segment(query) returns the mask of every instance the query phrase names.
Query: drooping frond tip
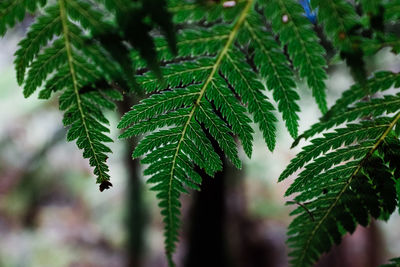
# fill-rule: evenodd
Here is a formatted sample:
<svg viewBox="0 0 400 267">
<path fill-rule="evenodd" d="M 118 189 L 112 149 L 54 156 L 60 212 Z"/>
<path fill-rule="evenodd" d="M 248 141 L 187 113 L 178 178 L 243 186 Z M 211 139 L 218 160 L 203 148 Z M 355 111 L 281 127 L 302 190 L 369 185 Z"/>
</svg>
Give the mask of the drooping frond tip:
<svg viewBox="0 0 400 267">
<path fill-rule="evenodd" d="M 137 49 L 152 69 L 157 70 L 158 66 L 155 56 L 153 39 L 149 33 L 156 24 L 163 28 L 172 48 L 174 48 L 174 27 L 168 27 L 172 22 L 166 9 L 155 11 L 148 6 L 155 1 L 143 1 L 140 6 L 127 0 L 113 1 L 98 0 L 96 4 L 86 0 L 60 0 L 48 2 L 44 0 L 28 1 L 24 0 L 10 1 L 0 2 L 0 36 L 17 22 L 22 20 L 27 12 L 34 12 L 39 6 L 43 6 L 43 12 L 36 17 L 15 54 L 15 65 L 18 83 L 23 86 L 24 97 L 29 97 L 40 87 L 39 98 L 48 99 L 54 92 L 60 92 L 60 109 L 65 112 L 63 122 L 65 126 L 69 128 L 67 137 L 68 141 L 76 140 L 78 147 L 83 150 L 83 157 L 89 159 L 89 163 L 93 168 L 101 191 L 111 187 L 109 169 L 106 163 L 110 149 L 106 144 L 113 141 L 105 134 L 110 131 L 106 125 L 110 124 L 102 112 L 106 109 L 115 109 L 114 102 L 122 100 L 122 94 L 111 85 L 118 83 L 126 90 L 136 86 L 133 76 L 134 72 L 129 55 L 131 47 Z M 133 17 L 139 20 L 134 22 L 136 28 L 132 28 L 132 21 L 125 21 Z M 153 19 L 147 20 L 143 18 L 150 14 Z M 119 27 L 116 35 L 115 24 Z M 135 40 L 127 38 L 135 35 Z M 141 16 L 131 16 L 137 13 Z M 105 40 L 109 36 L 113 38 Z"/>
<path fill-rule="evenodd" d="M 95 65 L 98 61 L 91 58 L 91 53 L 83 54 L 79 51 L 85 45 L 86 32 L 102 26 L 101 13 L 91 8 L 85 1 L 75 0 L 68 1 L 60 0 L 52 4 L 49 4 L 44 11 L 31 26 L 25 38 L 20 42 L 15 61 L 18 82 L 24 85 L 24 93 L 25 97 L 31 96 L 44 83 L 44 87 L 39 94 L 40 98 L 48 99 L 54 91 L 62 91 L 60 98 L 60 109 L 65 111 L 63 123 L 70 128 L 67 137 L 68 141 L 77 140 L 78 148 L 83 149 L 83 156 L 89 159 L 90 165 L 94 167 L 94 172 L 102 190 L 109 187 L 108 167 L 105 163 L 108 158 L 106 154 L 112 151 L 103 143 L 113 141 L 103 133 L 110 131 L 103 125 L 108 123 L 101 110 L 105 108 L 112 109 L 116 106 L 110 100 L 120 99 L 119 95 L 111 89 L 105 88 L 93 88 L 94 83 L 102 78 L 103 70 L 100 65 Z M 106 55 L 99 53 L 97 57 Z"/>
</svg>

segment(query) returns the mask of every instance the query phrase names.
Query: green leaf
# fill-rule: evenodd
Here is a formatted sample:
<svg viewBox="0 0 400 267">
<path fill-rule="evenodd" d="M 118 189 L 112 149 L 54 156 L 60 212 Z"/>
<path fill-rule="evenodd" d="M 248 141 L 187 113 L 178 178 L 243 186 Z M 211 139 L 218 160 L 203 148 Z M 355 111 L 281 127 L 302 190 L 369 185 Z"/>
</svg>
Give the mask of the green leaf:
<svg viewBox="0 0 400 267">
<path fill-rule="evenodd" d="M 308 85 L 312 90 L 314 96 L 322 113 L 326 113 L 327 109 L 325 87 L 325 80 L 327 77 L 325 70 L 326 62 L 323 56 L 325 52 L 323 48 L 319 43 L 317 35 L 312 29 L 311 24 L 303 15 L 303 9 L 295 0 L 269 0 L 263 3 L 266 17 L 271 21 L 273 30 L 279 35 L 279 40 L 286 46 L 294 67 L 299 70 L 300 77 L 306 79 Z"/>
</svg>

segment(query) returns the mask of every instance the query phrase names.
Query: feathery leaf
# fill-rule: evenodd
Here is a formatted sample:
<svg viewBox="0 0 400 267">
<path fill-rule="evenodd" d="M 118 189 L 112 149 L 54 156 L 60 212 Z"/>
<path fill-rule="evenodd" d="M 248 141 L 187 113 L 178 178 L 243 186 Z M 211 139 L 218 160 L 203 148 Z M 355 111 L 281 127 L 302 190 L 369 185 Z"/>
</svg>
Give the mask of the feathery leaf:
<svg viewBox="0 0 400 267">
<path fill-rule="evenodd" d="M 341 98 L 325 116 L 330 114 L 329 121 L 324 119 L 310 128 L 306 136 L 310 137 L 320 132 L 330 129 L 345 122 L 354 122 L 332 132 L 325 133 L 322 137 L 316 138 L 295 157 L 280 177 L 280 181 L 286 178 L 297 170 L 304 167 L 291 186 L 287 189 L 286 196 L 299 192 L 292 203 L 299 203 L 299 207 L 292 212 L 296 217 L 289 226 L 289 236 L 288 243 L 292 250 L 290 254 L 293 266 L 309 266 L 316 261 L 323 252 L 327 252 L 334 243 L 340 243 L 342 235 L 347 232 L 353 233 L 357 224 L 368 226 L 371 217 L 386 220 L 388 215 L 394 212 L 398 201 L 398 195 L 396 191 L 396 184 L 399 177 L 399 154 L 396 148 L 400 147 L 400 142 L 393 129 L 400 119 L 400 112 L 393 117 L 387 115 L 400 111 L 399 95 L 389 95 L 363 102 L 357 102 L 362 92 L 355 92 L 359 88 L 355 86 L 350 98 Z M 376 84 L 376 78 L 370 79 L 369 84 L 374 92 L 388 89 L 394 84 L 398 87 L 396 83 L 397 75 L 393 73 L 384 73 L 385 82 Z M 336 110 L 338 106 L 344 107 L 343 99 L 346 99 L 347 109 L 341 108 L 339 113 Z"/>
<path fill-rule="evenodd" d="M 300 4 L 293 0 L 269 0 L 264 2 L 266 17 L 270 20 L 274 31 L 279 34 L 279 38 L 283 44 L 287 46 L 287 50 L 290 57 L 295 68 L 299 70 L 300 77 L 306 79 L 309 87 L 310 87 L 322 113 L 327 112 L 327 107 L 324 81 L 327 77 L 325 70 L 326 62 L 324 58 L 324 49 L 318 42 L 318 37 L 312 29 L 312 25 L 303 15 L 303 9 Z"/>
</svg>

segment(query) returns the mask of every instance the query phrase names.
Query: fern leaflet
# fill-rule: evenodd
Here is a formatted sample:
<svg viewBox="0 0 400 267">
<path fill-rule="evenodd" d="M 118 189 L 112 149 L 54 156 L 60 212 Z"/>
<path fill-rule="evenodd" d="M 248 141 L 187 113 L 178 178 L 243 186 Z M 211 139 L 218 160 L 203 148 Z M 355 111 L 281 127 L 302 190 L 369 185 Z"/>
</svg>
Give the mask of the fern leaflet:
<svg viewBox="0 0 400 267">
<path fill-rule="evenodd" d="M 293 64 L 295 68 L 299 69 L 300 77 L 305 78 L 309 87 L 310 87 L 322 113 L 327 112 L 327 107 L 324 81 L 327 77 L 324 68 L 326 64 L 324 57 L 324 49 L 318 42 L 318 38 L 315 33 L 311 28 L 311 24 L 303 15 L 303 9 L 298 2 L 292 0 L 288 1 L 280 0 L 269 0 L 264 2 L 266 17 L 271 20 L 272 26 L 274 31 L 279 34 L 279 39 L 286 45 Z"/>
<path fill-rule="evenodd" d="M 100 69 L 88 55 L 84 55 L 78 51 L 85 42 L 85 30 L 91 30 L 102 27 L 101 13 L 91 8 L 89 4 L 83 1 L 75 0 L 68 1 L 58 0 L 57 2 L 46 7 L 44 14 L 40 15 L 31 27 L 26 37 L 20 42 L 15 61 L 18 82 L 24 85 L 24 97 L 29 97 L 45 82 L 44 88 L 40 93 L 38 97 L 48 99 L 52 92 L 63 90 L 60 100 L 60 109 L 65 111 L 63 123 L 70 127 L 67 138 L 70 142 L 76 139 L 78 147 L 83 150 L 84 157 L 89 159 L 90 165 L 94 167 L 94 171 L 101 190 L 108 188 L 111 184 L 109 180 L 108 168 L 106 164 L 107 154 L 111 151 L 104 143 L 113 141 L 103 133 L 110 131 L 103 125 L 108 123 L 101 110 L 103 108 L 115 108 L 111 100 L 121 99 L 121 95 L 111 89 L 106 89 L 99 91 L 93 87 L 94 83 L 102 78 Z M 101 53 L 97 56 L 107 57 Z M 26 76 L 26 69 L 29 69 Z"/>
<path fill-rule="evenodd" d="M 399 178 L 399 153 L 397 149 L 400 143 L 394 129 L 400 119 L 400 112 L 393 117 L 387 115 L 398 111 L 400 107 L 397 103 L 400 99 L 400 95 L 379 97 L 367 102 L 350 103 L 346 109 L 336 112 L 334 107 L 326 114 L 331 114 L 330 120 L 323 120 L 312 127 L 313 131 L 307 137 L 341 124 L 347 121 L 349 124 L 332 132 L 325 133 L 322 137 L 311 140 L 311 144 L 303 148 L 302 152 L 293 160 L 282 174 L 280 180 L 284 179 L 300 168 L 304 167 L 294 182 L 287 191 L 286 195 L 298 193 L 293 202 L 302 204 L 291 213 L 298 216 L 290 224 L 288 244 L 293 249 L 291 254 L 293 266 L 309 266 L 318 259 L 321 254 L 328 251 L 333 243 L 340 243 L 342 235 L 347 232 L 353 233 L 357 223 L 364 226 L 368 225 L 370 216 L 379 219 L 387 219 L 396 207 L 397 200 L 396 183 Z M 385 81 L 374 88 L 375 91 L 389 89 L 395 82 L 399 75 L 386 72 Z M 368 84 L 374 84 L 376 78 L 371 78 Z M 354 96 L 353 101 L 357 101 L 358 97 Z"/>
<path fill-rule="evenodd" d="M 5 0 L 0 2 L 0 36 L 3 36 L 5 34 L 9 27 L 13 27 L 16 23 L 24 19 L 27 12 L 34 13 L 38 7 L 46 5 L 47 0 Z"/>
<path fill-rule="evenodd" d="M 18 21 L 22 20 L 27 11 L 33 12 L 40 6 L 44 6 L 44 12 L 37 17 L 25 37 L 19 44 L 19 48 L 15 54 L 15 65 L 18 83 L 24 86 L 24 96 L 28 97 L 41 87 L 38 98 L 47 99 L 55 92 L 62 91 L 60 98 L 60 109 L 65 111 L 63 123 L 70 128 L 67 137 L 68 141 L 77 140 L 78 148 L 83 149 L 83 156 L 88 159 L 102 191 L 110 186 L 108 168 L 106 164 L 107 156 L 111 151 L 105 144 L 112 141 L 106 134 L 110 130 L 106 127 L 108 121 L 103 114 L 103 109 L 115 109 L 114 101 L 122 100 L 122 95 L 110 84 L 119 84 L 125 89 L 136 85 L 132 77 L 134 72 L 128 55 L 130 48 L 124 42 L 129 43 L 136 48 L 154 71 L 158 69 L 156 58 L 153 52 L 154 44 L 149 32 L 155 23 L 164 30 L 172 49 L 174 45 L 174 32 L 169 15 L 165 8 L 155 10 L 151 8 L 154 2 L 144 1 L 138 4 L 126 0 L 110 1 L 99 0 L 94 6 L 92 1 L 82 0 L 60 0 L 48 3 L 44 0 L 29 1 L 25 0 L 11 1 L 6 0 L 0 3 L 0 31 L 1 35 Z M 132 32 L 132 27 L 122 27 L 130 23 L 126 21 L 133 17 L 138 20 L 135 24 L 139 30 Z M 150 20 L 144 21 L 143 16 L 151 16 Z M 131 34 L 137 37 L 133 40 L 128 38 Z M 132 16 L 137 13 L 141 16 Z"/>
<path fill-rule="evenodd" d="M 213 174 L 222 167 L 222 163 L 202 129 L 202 123 L 207 128 L 236 167 L 242 166 L 238 157 L 235 142 L 231 135 L 231 131 L 224 120 L 215 114 L 210 101 L 221 111 L 222 115 L 246 145 L 246 153 L 251 154 L 252 130 L 249 125 L 249 120 L 244 113 L 244 108 L 239 104 L 221 76 L 218 72 L 223 62 L 231 51 L 234 40 L 252 6 L 252 1 L 248 1 L 245 5 L 224 42 L 225 43 L 215 59 L 207 58 L 200 62 L 201 67 L 192 66 L 187 69 L 183 66 L 170 66 L 167 73 L 163 73 L 165 84 L 172 87 L 180 85 L 186 87 L 156 94 L 135 107 L 122 118 L 119 127 L 124 128 L 135 122 L 147 127 L 142 127 L 142 131 L 149 131 L 154 130 L 153 123 L 147 123 L 151 120 L 155 121 L 157 127 L 170 126 L 167 130 L 160 130 L 149 135 L 136 147 L 133 155 L 137 157 L 151 151 L 143 160 L 151 164 L 145 172 L 146 175 L 153 175 L 149 182 L 157 184 L 152 189 L 158 191 L 158 196 L 165 224 L 166 248 L 169 264 L 173 266 L 172 257 L 178 237 L 179 218 L 179 196 L 181 192 L 187 192 L 184 186 L 197 189 L 201 179 L 200 175 L 193 171 L 193 164 L 204 167 L 207 173 Z M 136 133 L 132 126 L 122 137 L 128 137 Z M 146 78 L 151 80 L 147 84 L 153 83 L 152 75 L 143 78 L 142 84 L 146 84 Z M 197 70 L 199 74 L 190 79 L 185 80 L 184 75 L 193 75 Z M 202 158 L 196 157 L 193 151 L 202 151 Z M 156 162 L 148 159 L 158 158 L 154 155 L 161 157 Z M 155 89 L 154 82 L 152 86 L 147 88 Z M 265 97 L 261 97 L 261 101 L 265 101 Z M 201 150 L 204 146 L 207 150 Z"/>
<path fill-rule="evenodd" d="M 136 79 L 151 96 L 132 108 L 121 120 L 118 128 L 127 128 L 120 138 L 125 138 L 149 132 L 139 144 L 133 153 L 134 157 L 144 156 L 143 163 L 150 164 L 144 174 L 152 176 L 148 183 L 154 183 L 153 189 L 159 192 L 160 206 L 164 216 L 167 258 L 172 266 L 172 257 L 178 237 L 179 194 L 187 191 L 185 187 L 198 190 L 201 178 L 194 170 L 195 166 L 202 168 L 208 174 L 212 176 L 223 167 L 218 155 L 213 149 L 208 136 L 216 140 L 221 149 L 236 167 L 241 166 L 237 148 L 233 135 L 238 136 L 245 153 L 250 157 L 252 153 L 253 132 L 247 112 L 251 114 L 255 123 L 257 123 L 270 150 L 275 147 L 275 119 L 273 106 L 263 92 L 264 87 L 260 80 L 265 80 L 267 88 L 271 91 L 291 135 L 296 138 L 298 131 L 298 95 L 295 89 L 294 74 L 286 59 L 281 47 L 263 24 L 264 18 L 255 0 L 237 1 L 235 7 L 227 8 L 220 4 L 210 5 L 207 10 L 201 5 L 179 1 L 169 1 L 169 8 L 174 14 L 174 21 L 178 23 L 185 22 L 180 28 L 177 41 L 178 53 L 176 58 L 168 49 L 168 42 L 161 38 L 155 40 L 158 59 L 164 67 L 161 68 L 163 82 L 159 82 L 155 73 L 147 72 L 144 61 L 139 59 L 139 54 L 134 54 L 133 57 L 140 74 Z M 307 77 L 308 83 L 313 89 L 320 107 L 324 110 L 324 85 L 325 73 L 321 64 L 325 62 L 322 57 L 323 49 L 318 45 L 309 46 L 307 40 L 316 40 L 309 26 L 301 19 L 295 7 L 293 15 L 296 19 L 292 26 L 308 36 L 301 43 L 306 51 L 299 52 L 296 47 L 288 47 L 295 59 L 302 53 L 307 53 L 314 65 L 307 67 L 296 59 L 296 64 L 302 77 Z M 289 46 L 289 39 L 284 39 Z"/>
</svg>

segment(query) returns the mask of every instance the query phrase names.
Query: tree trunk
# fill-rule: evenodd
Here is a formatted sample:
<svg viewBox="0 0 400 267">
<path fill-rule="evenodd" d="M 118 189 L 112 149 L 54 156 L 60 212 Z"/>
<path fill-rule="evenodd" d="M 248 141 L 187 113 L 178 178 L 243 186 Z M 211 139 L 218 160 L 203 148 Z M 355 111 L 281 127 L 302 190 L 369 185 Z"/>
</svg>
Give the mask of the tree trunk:
<svg viewBox="0 0 400 267">
<path fill-rule="evenodd" d="M 225 193 L 226 185 L 227 164 L 223 153 L 214 141 L 213 146 L 219 155 L 223 159 L 223 170 L 216 173 L 215 177 L 211 177 L 202 170 L 197 169 L 201 175 L 203 180 L 201 187 L 201 191 L 194 193 L 193 201 L 189 213 L 189 227 L 187 253 L 184 262 L 184 267 L 193 267 L 216 266 L 222 267 L 229 266 L 228 262 L 225 227 L 226 219 Z"/>
<path fill-rule="evenodd" d="M 146 218 L 146 212 L 145 212 L 142 194 L 143 190 L 143 185 L 141 179 L 139 167 L 140 163 L 138 159 L 132 159 L 132 150 L 137 144 L 137 138 L 132 138 L 125 142 L 127 147 L 124 157 L 125 166 L 128 171 L 128 179 L 126 193 L 126 220 L 125 222 L 127 234 L 127 267 L 141 267 L 143 263 L 144 234 Z M 126 99 L 118 105 L 119 110 L 122 115 L 129 111 L 133 103 Z"/>
</svg>

